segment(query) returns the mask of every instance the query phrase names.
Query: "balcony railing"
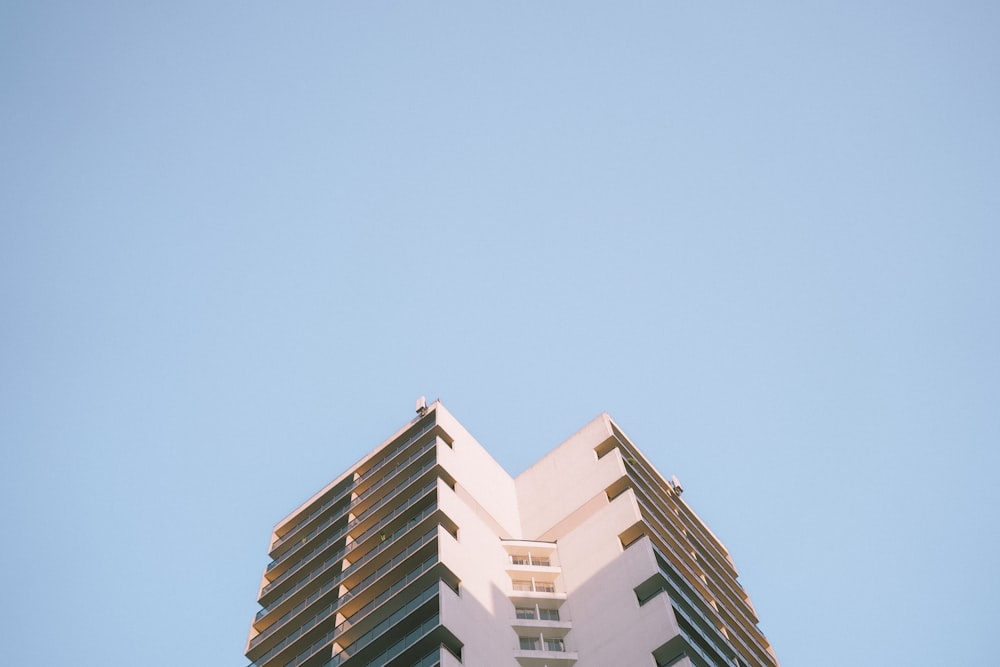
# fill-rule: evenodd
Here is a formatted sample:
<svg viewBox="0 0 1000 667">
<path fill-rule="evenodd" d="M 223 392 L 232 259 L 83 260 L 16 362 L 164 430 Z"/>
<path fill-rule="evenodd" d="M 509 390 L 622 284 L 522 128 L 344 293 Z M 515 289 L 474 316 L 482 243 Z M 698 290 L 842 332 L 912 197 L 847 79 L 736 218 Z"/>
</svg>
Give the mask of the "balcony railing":
<svg viewBox="0 0 1000 667">
<path fill-rule="evenodd" d="M 747 640 L 752 643 L 761 656 L 766 656 L 768 662 L 774 662 L 768 651 L 744 626 L 748 626 L 757 631 L 756 626 L 744 618 L 738 618 L 732 610 L 720 606 L 717 612 L 732 630 L 730 640 L 738 643 L 752 653 L 755 649 L 750 646 Z M 693 580 L 701 581 L 700 579 L 679 555 L 676 550 L 664 539 L 663 545 L 681 561 L 681 566 L 692 575 Z M 663 561 L 669 563 L 672 569 L 676 569 L 677 565 L 665 557 L 660 551 L 658 545 L 654 545 L 654 550 L 661 556 Z M 727 622 L 723 616 L 724 614 L 730 617 L 734 622 Z M 637 495 L 640 505 L 642 505 L 642 501 Z M 690 578 L 681 577 L 682 581 Z"/>
<path fill-rule="evenodd" d="M 509 560 L 512 565 L 550 567 L 551 565 L 550 557 L 535 556 L 528 554 L 526 555 L 510 555 Z"/>
<path fill-rule="evenodd" d="M 428 653 L 410 667 L 439 667 L 441 663 L 440 660 L 440 650 L 445 647 L 442 645 L 434 648 L 432 651 Z"/>
<path fill-rule="evenodd" d="M 441 663 L 441 651 L 443 650 L 454 657 L 459 662 L 461 662 L 461 651 L 460 647 L 457 651 L 447 644 L 443 642 L 428 653 L 422 658 L 409 667 L 439 667 Z"/>
<path fill-rule="evenodd" d="M 556 593 L 554 584 L 547 582 L 537 582 L 529 580 L 514 580 L 512 583 L 513 590 L 519 592 L 533 592 Z"/>
<path fill-rule="evenodd" d="M 669 594 L 685 601 L 694 613 L 705 623 L 710 627 L 717 627 L 717 622 L 709 618 L 704 612 L 701 605 L 697 603 L 684 590 L 677 580 L 683 581 L 683 577 L 677 572 L 675 566 L 661 554 L 658 548 L 654 547 L 660 569 L 670 588 Z M 730 644 L 737 643 L 744 649 L 752 653 L 753 649 L 742 637 L 739 632 L 733 631 L 727 639 Z M 682 607 L 680 611 L 685 616 L 692 627 L 697 627 L 697 623 L 686 614 L 686 609 Z M 734 650 L 731 645 L 728 650 Z M 679 607 L 675 605 L 675 610 Z"/>
<path fill-rule="evenodd" d="M 700 657 L 710 665 L 718 665 L 718 659 L 709 656 L 702 647 L 698 645 L 693 637 L 682 628 L 678 628 L 680 634 L 685 640 L 687 646 L 699 654 Z M 734 663 L 726 659 L 725 663 L 726 667 L 733 665 Z"/>
<path fill-rule="evenodd" d="M 388 589 L 371 600 L 309 647 L 306 651 L 299 654 L 291 663 L 287 663 L 284 667 L 291 667 L 292 663 L 297 665 L 314 653 L 316 649 L 332 640 L 353 626 L 375 607 L 394 595 L 438 562 L 437 554 L 435 553 L 401 579 L 393 583 Z M 253 664 L 259 665 L 282 650 L 309 630 L 326 620 L 346 601 L 368 586 L 375 579 L 370 577 L 342 597 L 325 606 L 276 645 L 257 658 Z"/>
<path fill-rule="evenodd" d="M 708 556 L 715 560 L 718 567 L 733 577 L 736 584 L 741 585 L 735 579 L 738 575 L 724 548 L 715 536 L 710 534 L 701 519 L 691 513 L 684 503 L 672 503 L 674 517 L 667 516 L 674 523 L 678 530 L 685 529 L 698 535 L 697 543 L 708 548 Z M 642 479 L 646 488 L 654 491 L 659 490 L 658 495 L 670 495 L 662 484 L 666 481 L 656 473 L 655 480 L 653 473 L 644 466 L 631 464 L 623 453 L 627 468 L 637 473 Z M 689 523 L 679 520 L 682 511 Z"/>
<path fill-rule="evenodd" d="M 553 652 L 566 652 L 565 644 L 563 640 L 558 638 L 545 638 L 540 636 L 538 637 L 519 637 L 519 648 L 522 650 L 532 650 L 539 651 L 543 650 Z"/>
<path fill-rule="evenodd" d="M 687 553 L 685 545 L 681 545 L 676 531 L 672 526 L 668 528 L 658 515 L 667 516 L 662 511 L 655 507 L 652 501 L 647 499 L 647 494 L 638 492 L 634 495 L 643 512 L 643 518 L 647 520 L 651 518 L 655 520 L 659 527 L 659 532 L 661 536 L 671 537 L 685 553 L 685 561 L 692 557 Z M 729 594 L 732 600 L 743 605 L 747 610 L 751 610 L 744 599 L 745 593 L 741 594 L 732 587 L 729 582 L 736 583 L 735 576 L 729 575 L 725 576 L 720 575 L 710 577 L 722 591 Z M 679 556 L 677 549 L 670 548 L 670 551 Z"/>
<path fill-rule="evenodd" d="M 440 584 L 437 580 L 398 610 L 382 621 L 346 648 L 351 649 L 353 654 L 359 651 L 376 639 L 386 631 L 429 600 L 439 594 Z M 330 660 L 324 663 L 323 667 L 337 667 L 351 656 L 344 655 L 346 649 L 342 649 L 334 653 Z M 285 667 L 297 667 L 303 661 L 297 660 L 294 664 L 289 665 Z"/>
<path fill-rule="evenodd" d="M 702 605 L 698 603 L 685 591 L 683 586 L 677 581 L 683 581 L 683 577 L 676 570 L 672 564 L 661 554 L 657 548 L 653 547 L 661 573 L 669 588 L 668 594 L 674 603 L 674 609 L 679 608 L 690 624 L 694 627 L 698 626 L 697 622 L 687 614 L 687 608 L 701 620 L 705 627 L 715 629 L 719 623 L 709 618 L 702 609 Z M 717 646 L 724 655 L 726 651 L 735 652 L 732 647 L 728 646 L 724 649 Z M 681 601 L 687 604 L 682 606 Z"/>
<path fill-rule="evenodd" d="M 283 627 L 310 604 L 327 592 L 338 586 L 348 577 L 368 562 L 390 542 L 385 542 L 366 554 L 363 558 L 352 565 L 323 586 L 273 624 L 256 636 L 250 643 L 251 648 L 257 645 L 267 637 L 275 633 L 279 628 Z M 375 577 L 383 575 L 416 551 L 437 537 L 438 530 L 436 524 L 433 529 L 429 531 L 409 545 L 405 549 L 380 567 L 356 586 L 354 590 L 359 590 L 371 582 Z M 350 599 L 353 595 L 347 594 L 336 601 L 342 603 Z"/>
<path fill-rule="evenodd" d="M 417 627 L 410 631 L 405 636 L 373 659 L 369 660 L 366 667 L 383 667 L 424 636 L 436 627 L 440 625 L 440 619 L 439 614 L 435 613 L 434 615 L 423 622 Z"/>
<path fill-rule="evenodd" d="M 397 485 L 382 499 L 366 511 L 371 512 L 380 506 L 401 487 L 409 483 L 416 477 L 424 473 L 435 465 L 435 461 L 431 460 L 426 463 L 417 471 L 412 474 L 405 480 Z M 344 510 L 348 512 L 355 508 L 373 492 L 379 489 L 392 479 L 392 475 L 388 475 L 377 484 L 367 489 L 350 503 Z M 314 528 L 301 538 L 300 546 L 305 545 L 309 540 L 320 532 L 340 519 L 343 515 L 334 515 Z M 289 551 L 274 559 L 269 563 L 266 569 L 270 570 L 298 551 L 299 547 L 293 547 Z M 434 447 L 435 443 L 431 443 L 426 447 L 422 449 L 400 465 L 400 468 L 411 462 L 411 459 L 418 458 Z"/>
<path fill-rule="evenodd" d="M 683 553 L 673 546 L 677 543 L 672 531 L 663 524 L 640 494 L 636 494 L 635 498 L 641 509 L 643 518 L 648 523 L 653 523 L 653 531 L 661 540 L 666 549 L 676 557 L 682 567 L 689 575 L 686 579 L 698 582 L 707 589 L 707 584 L 702 582 L 701 573 L 695 571 L 688 562 L 691 556 Z"/>
<path fill-rule="evenodd" d="M 282 602 L 321 575 L 335 562 L 342 560 L 350 550 L 345 547 L 334 554 L 313 570 L 304 578 L 292 587 L 273 600 L 264 608 L 258 611 L 254 621 L 259 620 L 275 608 Z M 415 523 L 419 522 L 434 512 L 437 508 L 436 504 L 432 504 L 395 531 L 376 547 L 365 554 L 360 560 L 353 563 L 343 572 L 352 572 L 376 555 L 391 546 L 397 540 L 410 531 Z"/>
<path fill-rule="evenodd" d="M 354 520 L 342 529 L 305 554 L 301 560 L 264 587 L 261 594 L 262 596 L 287 579 L 290 575 L 299 570 L 317 553 L 322 551 L 343 537 L 359 523 L 364 517 Z M 404 504 L 394 510 L 375 525 L 361 534 L 357 539 L 343 549 L 344 554 L 348 553 L 370 536 L 411 507 L 425 496 L 432 489 L 437 486 L 437 479 L 435 478 L 407 500 Z M 398 497 L 398 493 L 392 497 Z M 387 495 L 386 500 L 391 498 Z"/>
<path fill-rule="evenodd" d="M 433 419 L 396 449 L 395 453 L 387 457 L 358 477 L 352 486 L 331 499 L 327 501 L 293 526 L 283 535 L 277 538 L 271 548 L 276 548 L 286 541 L 301 527 L 313 518 L 338 502 L 351 493 L 356 485 L 370 476 L 395 459 L 396 455 L 436 426 L 436 421 Z M 407 465 L 413 458 L 427 451 L 428 447 L 422 447 L 420 451 L 395 466 L 397 468 Z"/>
<path fill-rule="evenodd" d="M 676 604 L 672 604 L 675 615 L 679 615 L 694 633 L 695 632 L 707 643 L 711 645 L 712 651 L 718 655 L 724 662 L 726 667 L 733 667 L 737 664 L 729 658 L 727 651 L 737 652 L 730 647 L 721 645 L 716 636 L 710 635 L 699 628 L 691 617 L 684 608 Z M 692 636 L 682 627 L 678 627 L 691 644 L 692 642 Z"/>
</svg>

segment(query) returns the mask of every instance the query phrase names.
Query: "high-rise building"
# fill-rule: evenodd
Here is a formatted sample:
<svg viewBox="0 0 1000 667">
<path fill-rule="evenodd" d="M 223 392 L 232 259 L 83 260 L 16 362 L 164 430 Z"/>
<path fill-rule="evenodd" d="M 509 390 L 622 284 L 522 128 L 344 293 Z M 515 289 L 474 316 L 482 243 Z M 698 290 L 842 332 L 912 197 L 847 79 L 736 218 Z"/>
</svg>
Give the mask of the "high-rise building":
<svg viewBox="0 0 1000 667">
<path fill-rule="evenodd" d="M 516 478 L 512 478 L 438 401 L 426 407 L 419 401 L 417 417 L 275 526 L 259 596 L 260 609 L 253 622 L 245 653 L 255 667 L 518 667 L 775 667 L 778 663 L 769 642 L 757 627 L 757 616 L 727 550 L 683 500 L 680 482 L 664 478 L 606 413 L 599 416 Z"/>
</svg>

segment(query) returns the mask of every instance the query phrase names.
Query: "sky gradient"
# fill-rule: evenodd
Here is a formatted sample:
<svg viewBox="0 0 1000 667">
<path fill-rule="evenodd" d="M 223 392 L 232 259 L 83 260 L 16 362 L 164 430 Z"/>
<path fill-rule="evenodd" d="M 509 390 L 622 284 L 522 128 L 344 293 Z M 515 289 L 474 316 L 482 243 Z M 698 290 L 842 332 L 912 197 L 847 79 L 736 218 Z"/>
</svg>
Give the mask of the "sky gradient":
<svg viewBox="0 0 1000 667">
<path fill-rule="evenodd" d="M 5 664 L 117 667 L 245 666 L 242 655 L 272 525 L 410 419 L 415 397 L 439 398 L 510 473 L 517 474 L 600 412 L 607 411 L 662 472 L 682 479 L 686 499 L 730 549 L 783 666 L 993 664 L 1000 493 L 994 479 L 1000 460 L 1000 123 L 1000 5 L 989 2 L 623 3 L 563 2 L 12 2 L 0 6 L 0 435 L 6 474 L 0 492 L 6 598 L 0 616 Z"/>
</svg>

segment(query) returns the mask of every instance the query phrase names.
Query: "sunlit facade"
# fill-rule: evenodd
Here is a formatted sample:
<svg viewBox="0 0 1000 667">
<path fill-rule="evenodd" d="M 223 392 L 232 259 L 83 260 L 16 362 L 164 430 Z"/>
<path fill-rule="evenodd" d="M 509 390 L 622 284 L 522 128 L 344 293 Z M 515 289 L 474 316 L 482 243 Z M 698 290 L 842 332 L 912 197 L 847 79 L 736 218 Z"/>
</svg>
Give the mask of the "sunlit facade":
<svg viewBox="0 0 1000 667">
<path fill-rule="evenodd" d="M 253 667 L 518 667 L 774 667 L 778 665 L 726 549 L 681 498 L 680 484 L 663 478 L 607 415 L 601 415 L 516 478 L 511 478 L 438 401 L 420 409 L 417 417 L 276 526 L 259 593 L 260 610 L 252 623 L 246 653 Z"/>
</svg>

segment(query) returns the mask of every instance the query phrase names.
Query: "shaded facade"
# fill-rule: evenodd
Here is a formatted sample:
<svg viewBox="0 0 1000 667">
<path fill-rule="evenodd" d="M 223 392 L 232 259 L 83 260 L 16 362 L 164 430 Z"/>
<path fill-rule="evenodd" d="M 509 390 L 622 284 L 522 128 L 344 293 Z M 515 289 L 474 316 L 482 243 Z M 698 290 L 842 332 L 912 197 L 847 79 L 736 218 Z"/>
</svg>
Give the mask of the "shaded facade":
<svg viewBox="0 0 1000 667">
<path fill-rule="evenodd" d="M 601 415 L 516 478 L 511 478 L 439 402 L 434 404 L 276 526 L 259 592 L 260 609 L 252 624 L 245 653 L 254 667 L 455 667 L 612 667 L 774 667 L 778 664 L 726 549 L 682 499 L 680 484 L 662 477 L 606 414 Z"/>
</svg>

